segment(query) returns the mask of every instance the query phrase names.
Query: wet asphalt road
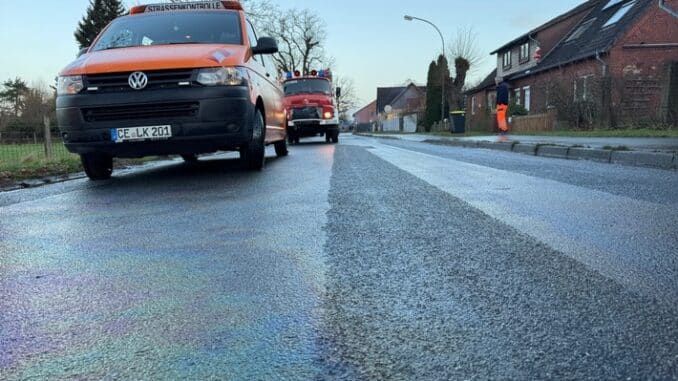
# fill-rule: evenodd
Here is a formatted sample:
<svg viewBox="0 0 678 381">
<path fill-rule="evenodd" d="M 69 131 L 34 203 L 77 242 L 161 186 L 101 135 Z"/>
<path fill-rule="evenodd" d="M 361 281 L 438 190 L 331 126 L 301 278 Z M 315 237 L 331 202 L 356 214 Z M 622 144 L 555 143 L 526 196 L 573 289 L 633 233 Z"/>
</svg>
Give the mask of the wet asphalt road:
<svg viewBox="0 0 678 381">
<path fill-rule="evenodd" d="M 116 175 L 112 181 L 95 185 L 81 180 L 0 195 L 0 379 L 150 379 L 305 380 L 584 379 L 678 379 L 678 176 L 676 172 L 531 157 L 505 153 L 344 136 L 339 146 L 310 143 L 292 148 L 290 157 L 270 160 L 262 173 L 243 172 L 233 154 L 213 157 L 194 165 L 168 161 Z"/>
</svg>

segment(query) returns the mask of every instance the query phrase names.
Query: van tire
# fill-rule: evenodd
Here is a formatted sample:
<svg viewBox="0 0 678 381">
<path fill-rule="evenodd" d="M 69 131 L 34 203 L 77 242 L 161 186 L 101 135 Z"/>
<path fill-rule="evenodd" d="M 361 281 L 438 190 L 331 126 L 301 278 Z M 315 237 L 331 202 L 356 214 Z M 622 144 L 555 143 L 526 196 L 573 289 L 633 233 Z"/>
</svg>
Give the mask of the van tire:
<svg viewBox="0 0 678 381">
<path fill-rule="evenodd" d="M 287 145 L 287 141 L 288 140 L 284 139 L 274 143 L 275 152 L 278 157 L 284 157 L 288 155 L 289 153 Z"/>
<path fill-rule="evenodd" d="M 112 156 L 103 154 L 80 154 L 82 165 L 86 174 L 90 180 L 96 181 L 109 180 L 113 171 L 113 160 Z"/>
<path fill-rule="evenodd" d="M 245 146 L 240 148 L 240 158 L 241 158 L 248 170 L 258 171 L 263 169 L 265 162 L 265 128 L 263 115 L 259 109 L 256 109 L 252 125 L 252 140 Z"/>
<path fill-rule="evenodd" d="M 198 161 L 198 159 L 197 155 L 193 154 L 182 154 L 181 156 L 184 161 L 188 163 L 194 163 Z"/>
</svg>

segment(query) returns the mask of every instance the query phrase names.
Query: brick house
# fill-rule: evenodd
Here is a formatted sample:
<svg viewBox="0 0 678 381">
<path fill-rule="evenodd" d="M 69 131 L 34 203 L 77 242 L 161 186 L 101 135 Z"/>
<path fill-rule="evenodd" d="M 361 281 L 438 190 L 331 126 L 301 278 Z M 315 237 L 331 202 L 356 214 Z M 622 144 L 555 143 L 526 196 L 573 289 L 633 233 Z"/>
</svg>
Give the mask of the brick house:
<svg viewBox="0 0 678 381">
<path fill-rule="evenodd" d="M 426 100 L 426 87 L 418 86 L 411 81 L 407 86 L 395 87 L 381 87 L 377 89 L 377 96 L 376 105 L 378 117 L 378 130 L 385 131 L 415 132 L 425 110 Z"/>
<path fill-rule="evenodd" d="M 377 120 L 377 110 L 376 105 L 377 101 L 374 100 L 353 114 L 354 122 L 358 124 L 364 124 L 373 122 Z"/>
<path fill-rule="evenodd" d="M 544 129 L 552 129 L 555 118 L 574 127 L 589 127 L 595 125 L 606 127 L 644 121 L 676 123 L 678 119 L 678 19 L 659 7 L 656 0 L 590 0 L 495 50 L 492 54 L 497 54 L 497 69 L 479 85 L 467 92 L 467 112 L 470 126 L 492 127 L 492 110 L 494 106 L 494 77 L 503 77 L 511 86 L 512 101 L 523 106 L 532 115 L 552 114 L 552 118 L 543 118 Z M 678 9 L 678 0 L 666 0 L 668 6 Z"/>
</svg>

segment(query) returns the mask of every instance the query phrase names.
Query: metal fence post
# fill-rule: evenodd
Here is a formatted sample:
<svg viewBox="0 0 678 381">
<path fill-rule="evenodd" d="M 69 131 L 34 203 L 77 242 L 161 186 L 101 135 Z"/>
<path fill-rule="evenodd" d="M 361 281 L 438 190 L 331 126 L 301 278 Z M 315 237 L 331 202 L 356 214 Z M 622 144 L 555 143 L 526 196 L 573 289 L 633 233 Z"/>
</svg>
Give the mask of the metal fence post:
<svg viewBox="0 0 678 381">
<path fill-rule="evenodd" d="M 43 116 L 44 132 L 44 147 L 45 157 L 47 160 L 51 160 L 53 155 L 52 149 L 51 128 L 51 124 L 50 120 L 48 116 Z"/>
</svg>

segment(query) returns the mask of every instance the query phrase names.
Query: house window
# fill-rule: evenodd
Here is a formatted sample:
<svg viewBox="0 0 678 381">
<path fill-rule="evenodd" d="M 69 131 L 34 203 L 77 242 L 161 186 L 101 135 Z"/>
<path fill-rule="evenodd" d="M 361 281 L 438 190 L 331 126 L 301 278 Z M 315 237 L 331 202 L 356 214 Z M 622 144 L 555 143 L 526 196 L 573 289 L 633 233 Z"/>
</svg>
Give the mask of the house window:
<svg viewBox="0 0 678 381">
<path fill-rule="evenodd" d="M 586 101 L 592 99 L 592 87 L 593 75 L 587 75 L 581 77 L 574 81 L 574 101 Z"/>
<path fill-rule="evenodd" d="M 503 54 L 503 68 L 506 69 L 510 68 L 512 63 L 511 51 L 509 50 Z"/>
<path fill-rule="evenodd" d="M 573 41 L 577 39 L 589 29 L 591 25 L 595 22 L 596 18 L 592 18 L 594 19 L 588 20 L 580 25 L 568 38 L 565 42 L 569 42 Z"/>
<path fill-rule="evenodd" d="M 609 8 L 623 1 L 624 0 L 610 0 L 607 4 L 602 10 L 604 10 Z"/>
<path fill-rule="evenodd" d="M 528 61 L 529 61 L 530 51 L 530 45 L 528 41 L 520 46 L 520 50 L 519 59 L 520 63 L 524 63 Z"/>
<path fill-rule="evenodd" d="M 519 88 L 515 90 L 515 98 L 514 96 L 515 102 L 518 105 L 522 104 L 521 103 L 521 89 Z"/>
<path fill-rule="evenodd" d="M 487 108 L 493 113 L 497 112 L 496 111 L 496 92 L 492 92 L 487 94 Z"/>
<path fill-rule="evenodd" d="M 620 8 L 603 26 L 603 28 L 610 26 L 614 24 L 615 24 L 622 19 L 635 4 L 636 3 L 635 1 L 631 1 Z"/>
<path fill-rule="evenodd" d="M 476 99 L 474 95 L 471 99 L 471 114 L 474 115 L 475 115 L 476 107 Z"/>
<path fill-rule="evenodd" d="M 530 111 L 531 95 L 531 90 L 530 86 L 527 86 L 523 88 L 524 94 L 524 106 L 527 111 Z"/>
</svg>

